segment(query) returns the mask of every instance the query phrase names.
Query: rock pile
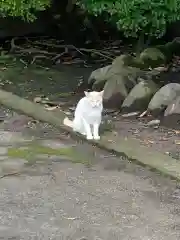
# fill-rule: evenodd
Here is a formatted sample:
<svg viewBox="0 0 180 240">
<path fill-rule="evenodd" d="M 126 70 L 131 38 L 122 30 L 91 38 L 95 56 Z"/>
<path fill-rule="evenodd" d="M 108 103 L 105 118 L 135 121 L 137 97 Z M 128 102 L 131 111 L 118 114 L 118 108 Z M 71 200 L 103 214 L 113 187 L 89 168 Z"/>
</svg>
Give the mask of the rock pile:
<svg viewBox="0 0 180 240">
<path fill-rule="evenodd" d="M 166 72 L 168 70 L 164 66 L 166 63 L 167 59 L 164 53 L 157 48 L 147 48 L 137 57 L 133 57 L 129 55 L 122 55 L 113 60 L 111 65 L 93 71 L 88 80 L 93 89 L 98 91 L 104 89 L 104 107 L 108 108 L 121 110 L 123 114 L 137 111 L 141 112 L 145 111 L 155 117 L 163 115 L 163 119 L 161 122 L 166 125 L 180 128 L 180 75 L 179 78 L 179 83 L 171 81 L 172 82 L 163 86 L 157 80 L 160 76 L 162 72 Z"/>
</svg>

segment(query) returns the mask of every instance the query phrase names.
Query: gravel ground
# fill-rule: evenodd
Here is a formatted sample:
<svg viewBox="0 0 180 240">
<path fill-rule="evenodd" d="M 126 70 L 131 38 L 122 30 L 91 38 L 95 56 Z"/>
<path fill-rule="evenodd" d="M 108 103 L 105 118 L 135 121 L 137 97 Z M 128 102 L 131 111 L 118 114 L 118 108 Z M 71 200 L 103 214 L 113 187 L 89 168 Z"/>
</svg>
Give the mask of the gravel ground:
<svg viewBox="0 0 180 240">
<path fill-rule="evenodd" d="M 37 162 L 34 166 L 28 167 L 26 173 L 18 176 L 11 176 L 0 179 L 0 239 L 61 239 L 84 240 L 99 239 L 144 240 L 175 240 L 180 239 L 180 205 L 180 192 L 177 183 L 127 161 L 101 151 L 95 150 L 96 149 L 76 142 L 78 150 L 85 151 L 88 149 L 87 153 L 92 158 L 92 165 L 88 167 L 82 164 L 69 162 L 62 158 L 50 159 L 43 162 Z"/>
</svg>

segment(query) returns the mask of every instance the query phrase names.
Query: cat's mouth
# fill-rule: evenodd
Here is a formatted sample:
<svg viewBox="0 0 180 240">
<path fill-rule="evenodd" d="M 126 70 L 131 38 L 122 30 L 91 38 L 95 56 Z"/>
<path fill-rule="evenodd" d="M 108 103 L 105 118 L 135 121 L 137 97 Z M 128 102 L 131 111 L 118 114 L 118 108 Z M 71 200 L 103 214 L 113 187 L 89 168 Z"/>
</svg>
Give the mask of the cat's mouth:
<svg viewBox="0 0 180 240">
<path fill-rule="evenodd" d="M 92 104 L 93 109 L 94 108 L 97 108 L 101 105 L 99 104 Z"/>
</svg>

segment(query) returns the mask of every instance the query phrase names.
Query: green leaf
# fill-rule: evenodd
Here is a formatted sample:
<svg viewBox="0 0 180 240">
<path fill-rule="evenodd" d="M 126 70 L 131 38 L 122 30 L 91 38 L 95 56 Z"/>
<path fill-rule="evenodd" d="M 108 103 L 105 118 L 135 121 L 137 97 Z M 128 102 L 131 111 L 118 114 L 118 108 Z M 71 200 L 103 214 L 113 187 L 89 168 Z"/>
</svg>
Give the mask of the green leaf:
<svg viewBox="0 0 180 240">
<path fill-rule="evenodd" d="M 125 36 L 137 37 L 141 34 L 152 36 L 158 38 L 164 35 L 168 24 L 176 21 L 180 19 L 180 0 L 114 0 L 116 1 L 108 0 L 79 0 L 78 4 L 87 10 L 91 14 L 98 16 L 104 13 L 108 13 L 108 21 L 115 25 L 119 30 L 123 31 Z"/>
</svg>

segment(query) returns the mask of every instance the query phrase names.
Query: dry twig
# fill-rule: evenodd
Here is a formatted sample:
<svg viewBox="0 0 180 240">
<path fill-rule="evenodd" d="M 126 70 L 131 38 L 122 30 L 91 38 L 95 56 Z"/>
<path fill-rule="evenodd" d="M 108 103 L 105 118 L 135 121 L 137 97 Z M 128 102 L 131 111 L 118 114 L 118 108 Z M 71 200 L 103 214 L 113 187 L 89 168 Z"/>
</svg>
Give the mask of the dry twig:
<svg viewBox="0 0 180 240">
<path fill-rule="evenodd" d="M 109 52 L 101 50 L 92 49 L 82 48 L 78 48 L 73 45 L 63 45 L 65 44 L 59 45 L 48 43 L 44 43 L 37 41 L 35 41 L 35 44 L 38 44 L 43 45 L 49 47 L 58 48 L 67 49 L 65 48 L 69 49 L 73 49 L 77 51 L 82 55 L 84 55 L 83 51 L 84 52 L 86 52 L 93 53 L 100 56 L 108 59 L 113 60 L 113 58 L 107 55 L 112 55 Z"/>
</svg>

